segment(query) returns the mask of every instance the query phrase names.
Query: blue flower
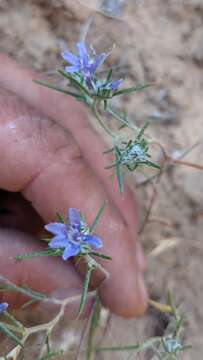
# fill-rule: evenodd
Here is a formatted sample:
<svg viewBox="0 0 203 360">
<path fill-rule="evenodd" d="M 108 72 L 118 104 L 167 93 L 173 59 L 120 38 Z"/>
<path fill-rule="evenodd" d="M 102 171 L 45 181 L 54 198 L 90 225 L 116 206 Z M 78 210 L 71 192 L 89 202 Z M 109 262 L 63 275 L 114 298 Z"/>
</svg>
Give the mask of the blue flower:
<svg viewBox="0 0 203 360">
<path fill-rule="evenodd" d="M 54 235 L 53 239 L 49 243 L 49 247 L 53 249 L 63 249 L 62 259 L 66 260 L 73 256 L 80 254 L 83 249 L 87 250 L 91 250 L 91 247 L 95 248 L 99 248 L 103 246 L 101 239 L 99 237 L 91 235 L 89 230 L 77 210 L 71 207 L 68 212 L 68 218 L 69 222 L 67 224 L 58 222 L 47 224 L 45 227 L 46 230 L 50 232 Z"/>
<path fill-rule="evenodd" d="M 123 81 L 123 79 L 116 80 L 110 81 L 109 81 L 106 79 L 94 79 L 91 84 L 92 90 L 93 88 L 94 93 L 98 95 L 98 94 L 102 96 L 102 92 L 104 92 L 107 90 L 114 92 L 118 90 L 119 87 Z"/>
<path fill-rule="evenodd" d="M 89 86 L 91 86 L 91 83 L 94 76 L 97 70 L 105 60 L 109 54 L 103 53 L 99 55 L 92 57 L 89 54 L 86 47 L 85 43 L 81 42 L 80 42 L 76 44 L 78 52 L 77 56 L 73 54 L 69 51 L 67 50 L 63 51 L 61 55 L 62 55 L 63 59 L 69 63 L 71 65 L 65 67 L 65 71 L 69 73 L 75 73 L 80 72 L 85 78 L 88 85 Z"/>
<path fill-rule="evenodd" d="M 116 91 L 119 87 L 123 81 L 123 79 L 119 79 L 119 80 L 108 81 L 104 80 L 97 80 L 94 84 L 98 91 L 99 90 L 109 90 Z"/>
<path fill-rule="evenodd" d="M 112 91 L 116 91 L 119 87 L 123 81 L 123 79 L 118 79 L 120 80 L 115 80 L 106 84 L 105 89 L 112 90 Z"/>
<path fill-rule="evenodd" d="M 9 305 L 7 304 L 9 303 L 3 302 L 5 303 L 0 303 L 0 314 L 6 311 Z"/>
</svg>

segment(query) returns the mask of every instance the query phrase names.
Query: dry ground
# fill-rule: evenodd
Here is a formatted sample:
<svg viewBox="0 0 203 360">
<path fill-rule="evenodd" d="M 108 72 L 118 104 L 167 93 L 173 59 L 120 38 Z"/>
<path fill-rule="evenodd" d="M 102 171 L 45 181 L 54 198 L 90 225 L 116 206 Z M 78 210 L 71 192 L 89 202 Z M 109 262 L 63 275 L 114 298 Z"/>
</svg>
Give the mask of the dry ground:
<svg viewBox="0 0 203 360">
<path fill-rule="evenodd" d="M 85 31 L 89 18 L 93 14 L 93 21 L 87 37 L 101 50 L 110 49 L 115 42 L 117 46 L 112 56 L 112 62 L 116 61 L 120 74 L 125 76 L 129 82 L 156 81 L 158 85 L 145 92 L 122 100 L 128 107 L 130 116 L 141 124 L 146 118 L 151 120 L 150 134 L 160 141 L 171 154 L 177 155 L 199 141 L 199 145 L 187 155 L 186 160 L 203 164 L 202 150 L 203 120 L 203 0 L 127 0 L 121 20 L 106 17 L 94 12 L 97 1 L 46 0 L 0 0 L 0 50 L 9 54 L 19 61 L 42 71 L 54 70 L 59 61 L 59 46 L 63 46 L 64 41 L 72 45 Z M 164 302 L 169 288 L 173 290 L 176 301 L 187 314 L 188 323 L 185 338 L 186 342 L 193 345 L 193 349 L 180 357 L 185 360 L 189 359 L 202 360 L 203 309 L 202 305 L 203 297 L 202 263 L 203 247 L 202 239 L 203 227 L 203 180 L 202 171 L 182 166 L 169 168 L 160 180 L 154 205 L 148 224 L 141 236 L 148 260 L 147 280 L 151 297 Z M 167 317 L 149 308 L 147 315 L 141 319 L 127 321 L 114 317 L 108 332 L 108 344 L 135 343 L 147 337 L 162 334 L 169 323 Z M 140 221 L 142 224 L 152 193 L 152 187 L 137 187 L 142 178 L 138 174 L 132 185 L 137 195 L 140 206 Z M 105 355 L 102 359 L 126 359 L 128 354 L 117 354 L 113 356 Z M 77 330 L 71 327 L 68 334 L 69 344 L 74 340 Z M 159 247 L 161 243 L 166 245 L 163 251 Z M 167 246 L 169 240 L 171 247 Z"/>
</svg>

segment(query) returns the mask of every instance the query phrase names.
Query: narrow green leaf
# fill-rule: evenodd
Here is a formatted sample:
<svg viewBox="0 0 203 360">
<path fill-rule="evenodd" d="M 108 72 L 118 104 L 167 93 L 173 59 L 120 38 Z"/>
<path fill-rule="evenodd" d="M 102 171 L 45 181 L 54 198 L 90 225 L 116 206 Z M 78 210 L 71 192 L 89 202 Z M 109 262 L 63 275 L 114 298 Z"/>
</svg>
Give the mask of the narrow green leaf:
<svg viewBox="0 0 203 360">
<path fill-rule="evenodd" d="M 57 250 L 52 249 L 48 249 L 46 250 L 37 252 L 22 254 L 24 255 L 18 255 L 14 258 L 17 260 L 30 259 L 35 257 L 52 256 L 59 256 L 61 255 L 63 251 L 60 249 L 55 249 Z"/>
<path fill-rule="evenodd" d="M 121 156 L 121 152 L 118 146 L 115 146 L 115 153 L 116 151 L 118 162 Z"/>
<path fill-rule="evenodd" d="M 150 84 L 140 84 L 124 89 L 119 90 L 114 93 L 113 96 L 116 96 L 124 94 L 128 94 L 133 92 L 140 91 L 150 86 L 155 85 L 151 83 L 152 84 L 148 83 Z"/>
<path fill-rule="evenodd" d="M 101 305 L 98 294 L 97 293 L 96 297 L 92 312 L 91 316 L 90 325 L 87 342 L 86 360 L 92 360 L 94 351 L 93 344 L 93 340 L 97 329 L 99 324 L 99 319 L 100 315 Z"/>
<path fill-rule="evenodd" d="M 147 127 L 149 126 L 149 121 L 148 123 L 147 121 L 141 129 L 137 137 L 137 139 L 140 139 L 143 135 Z"/>
<path fill-rule="evenodd" d="M 108 260 L 112 260 L 112 258 L 110 256 L 100 253 L 92 251 L 88 254 L 91 255 L 95 256 Z"/>
<path fill-rule="evenodd" d="M 114 162 L 104 167 L 104 169 L 108 169 L 106 170 L 111 169 L 115 167 L 116 167 L 117 164 L 119 164 L 119 162 Z"/>
<path fill-rule="evenodd" d="M 192 349 L 192 346 L 190 345 L 186 345 L 182 347 L 183 348 L 178 351 L 181 352 Z"/>
<path fill-rule="evenodd" d="M 107 82 L 109 82 L 111 80 L 113 72 L 112 68 L 108 71 L 107 78 Z"/>
<path fill-rule="evenodd" d="M 53 89 L 64 94 L 69 95 L 76 98 L 76 99 L 81 101 L 82 99 L 84 102 L 85 98 L 84 97 L 76 93 L 70 91 L 66 89 L 63 89 L 58 87 L 53 84 L 38 80 L 33 80 L 34 83 L 41 85 L 48 88 Z"/>
<path fill-rule="evenodd" d="M 27 301 L 19 308 L 24 309 L 33 304 L 37 301 L 33 299 L 28 301 Z"/>
<path fill-rule="evenodd" d="M 95 229 L 98 223 L 99 222 L 103 212 L 106 206 L 106 202 L 104 202 L 104 203 L 99 210 L 94 220 L 89 229 L 90 231 L 91 234 Z"/>
<path fill-rule="evenodd" d="M 47 354 L 50 354 L 51 350 L 50 341 L 50 332 L 48 332 L 45 340 L 47 350 Z"/>
<path fill-rule="evenodd" d="M 57 212 L 56 214 L 59 221 L 63 223 L 66 223 L 66 221 L 65 217 L 61 214 Z"/>
<path fill-rule="evenodd" d="M 125 346 L 105 347 L 96 348 L 95 350 L 98 352 L 108 352 L 108 351 L 112 352 L 123 351 L 136 350 L 140 349 L 140 345 L 129 345 Z"/>
<path fill-rule="evenodd" d="M 179 336 L 179 335 L 181 332 L 183 328 L 183 324 L 185 319 L 184 320 L 184 316 L 179 316 L 179 319 L 176 319 L 176 323 L 175 336 Z M 178 316 L 176 313 L 176 317 Z"/>
<path fill-rule="evenodd" d="M 39 293 L 28 288 L 23 287 L 19 287 L 13 284 L 0 284 L 0 291 L 14 291 L 19 292 L 38 301 L 42 300 L 47 298 L 47 296 L 41 293 Z"/>
<path fill-rule="evenodd" d="M 3 314 L 5 318 L 11 322 L 11 325 L 12 323 L 15 327 L 23 329 L 24 328 L 22 324 L 17 320 L 16 320 L 12 314 L 6 311 L 3 313 Z"/>
<path fill-rule="evenodd" d="M 60 351 L 56 351 L 50 352 L 50 353 L 43 356 L 37 359 L 40 360 L 46 360 L 51 359 L 56 356 L 60 356 L 64 354 L 64 353 L 61 349 Z"/>
<path fill-rule="evenodd" d="M 161 168 L 159 165 L 150 161 L 145 162 L 147 163 L 143 163 L 152 167 L 160 170 Z"/>
<path fill-rule="evenodd" d="M 106 109 L 107 112 L 118 120 L 124 125 L 128 126 L 129 124 L 127 120 L 126 121 L 126 116 L 125 114 L 125 119 L 122 113 L 118 111 L 114 108 L 112 106 L 108 105 Z"/>
<path fill-rule="evenodd" d="M 132 140 L 131 138 L 127 143 L 126 147 L 129 148 L 131 145 L 133 141 Z"/>
<path fill-rule="evenodd" d="M 19 338 L 10 330 L 7 327 L 4 323 L 0 322 L 0 332 L 4 333 L 4 335 L 8 337 L 12 340 L 18 345 L 23 346 L 23 344 Z"/>
<path fill-rule="evenodd" d="M 66 78 L 75 85 L 76 88 L 80 90 L 84 91 L 85 94 L 89 96 L 90 95 L 88 90 L 80 83 L 82 82 L 80 82 L 75 79 L 70 75 L 68 73 L 61 69 L 60 68 L 57 72 L 61 75 Z M 82 97 L 81 95 L 78 96 Z"/>
<path fill-rule="evenodd" d="M 123 351 L 131 351 L 129 350 L 138 351 L 142 351 L 152 347 L 154 344 L 162 342 L 161 341 L 161 337 L 155 337 L 148 340 L 141 344 L 131 345 L 124 346 L 106 347 L 102 347 L 96 348 L 94 349 L 98 352 L 105 352 L 112 351 L 110 352 Z"/>
<path fill-rule="evenodd" d="M 168 302 L 172 310 L 175 317 L 177 316 L 177 311 L 176 306 L 175 306 L 172 292 L 169 290 L 168 293 Z"/>
<path fill-rule="evenodd" d="M 116 164 L 116 174 L 118 182 L 119 191 L 122 195 L 123 191 L 123 179 L 122 170 L 120 165 L 118 161 Z M 118 158 L 118 155 L 115 156 Z"/>
<path fill-rule="evenodd" d="M 119 130 L 121 130 L 129 126 L 127 124 L 123 124 L 119 126 Z"/>
<path fill-rule="evenodd" d="M 46 295 L 42 293 L 40 293 L 29 288 L 26 284 L 22 284 L 22 288 L 18 288 L 23 290 L 21 291 L 23 292 L 29 296 L 36 300 L 40 300 L 40 299 L 42 300 L 48 298 L 47 295 Z"/>
<path fill-rule="evenodd" d="M 111 96 L 111 90 L 106 90 L 105 92 L 105 96 L 107 99 L 111 97 L 110 94 Z"/>
<path fill-rule="evenodd" d="M 91 274 L 94 269 L 95 268 L 91 265 L 88 265 L 86 275 L 84 280 L 82 293 L 80 303 L 79 310 L 76 319 L 78 319 L 82 313 L 84 309 L 86 303 L 88 291 L 89 284 L 91 276 Z"/>
<path fill-rule="evenodd" d="M 114 147 L 112 148 L 111 148 L 103 152 L 103 154 L 107 154 L 113 152 L 114 151 Z"/>
<path fill-rule="evenodd" d="M 49 242 L 51 239 L 51 237 L 43 238 L 45 237 L 41 238 L 42 241 Z"/>
</svg>

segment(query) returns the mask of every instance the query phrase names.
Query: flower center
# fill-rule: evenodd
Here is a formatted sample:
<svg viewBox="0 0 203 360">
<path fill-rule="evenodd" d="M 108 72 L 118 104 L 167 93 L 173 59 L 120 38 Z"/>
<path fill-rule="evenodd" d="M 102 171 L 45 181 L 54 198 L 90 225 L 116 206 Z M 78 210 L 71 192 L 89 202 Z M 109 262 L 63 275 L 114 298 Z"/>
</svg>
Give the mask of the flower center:
<svg viewBox="0 0 203 360">
<path fill-rule="evenodd" d="M 72 227 L 71 226 L 68 230 L 68 237 L 70 242 L 74 244 L 82 244 L 80 243 L 84 242 L 84 238 L 86 234 L 85 235 L 85 231 L 82 231 L 78 229 L 76 229 Z"/>
<path fill-rule="evenodd" d="M 127 153 L 123 155 L 122 159 L 122 163 L 124 164 L 130 162 L 130 161 L 134 161 L 138 160 L 143 162 L 147 161 L 147 159 L 146 155 L 144 151 L 139 144 L 134 144 L 131 149 L 129 149 Z"/>
</svg>

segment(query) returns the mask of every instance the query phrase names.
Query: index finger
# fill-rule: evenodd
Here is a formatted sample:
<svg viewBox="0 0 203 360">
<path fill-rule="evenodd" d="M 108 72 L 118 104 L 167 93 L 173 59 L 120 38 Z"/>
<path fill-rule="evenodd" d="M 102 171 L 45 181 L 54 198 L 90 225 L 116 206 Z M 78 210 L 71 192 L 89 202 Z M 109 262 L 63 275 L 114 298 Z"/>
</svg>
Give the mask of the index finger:
<svg viewBox="0 0 203 360">
<path fill-rule="evenodd" d="M 104 185 L 109 196 L 118 208 L 129 227 L 134 238 L 137 233 L 138 226 L 137 221 L 137 208 L 135 202 L 135 198 L 130 190 L 126 187 L 122 198 L 118 192 L 117 179 L 109 179 L 108 172 L 104 169 L 108 161 L 108 157 L 102 153 L 106 150 L 106 146 L 96 133 L 88 121 L 87 114 L 82 106 L 72 98 L 52 90 L 33 83 L 33 79 L 41 79 L 42 77 L 39 73 L 26 69 L 6 56 L 1 54 L 0 61 L 1 66 L 0 71 L 0 80 L 5 88 L 17 94 L 30 104 L 62 126 L 70 131 L 78 144 L 82 152 L 85 159 L 91 166 Z M 128 210 L 126 213 L 126 207 Z"/>
<path fill-rule="evenodd" d="M 79 210 L 83 211 L 88 221 L 90 221 L 94 218 L 96 206 L 98 209 L 102 201 L 97 201 L 104 196 L 108 196 L 112 202 L 98 227 L 98 234 L 104 237 L 105 247 L 113 258 L 112 262 L 106 264 L 111 278 L 101 287 L 101 296 L 105 304 L 113 310 L 122 315 L 131 316 L 142 312 L 145 307 L 145 300 L 143 294 L 138 293 L 141 286 L 141 276 L 138 276 L 138 268 L 136 262 L 136 245 L 135 245 L 137 234 L 136 209 L 128 191 L 126 189 L 124 199 L 121 199 L 117 192 L 117 184 L 110 182 L 104 169 L 104 161 L 102 153 L 104 146 L 89 125 L 82 109 L 73 100 L 49 90 L 33 84 L 31 80 L 34 76 L 39 78 L 35 73 L 24 70 L 16 65 L 13 61 L 3 58 L 1 58 L 0 81 L 4 80 L 4 86 L 19 95 L 33 106 L 56 121 L 65 129 L 71 131 L 81 150 L 84 158 L 84 162 L 94 171 L 90 179 L 86 181 L 86 188 L 84 194 L 84 201 L 82 201 L 80 194 L 75 194 L 75 204 L 71 203 L 71 206 L 80 206 Z M 59 164 L 62 176 L 58 176 L 59 166 L 57 172 L 49 171 L 45 171 L 42 176 L 24 191 L 25 196 L 34 203 L 35 208 L 43 217 L 45 221 L 50 221 L 50 213 L 54 219 L 54 210 L 62 211 L 70 205 L 70 194 L 72 202 L 74 198 L 74 194 L 65 192 L 66 183 L 68 183 L 70 174 L 64 164 Z M 88 189 L 87 183 L 91 184 Z M 21 81 L 15 81 L 19 78 Z"/>
</svg>

